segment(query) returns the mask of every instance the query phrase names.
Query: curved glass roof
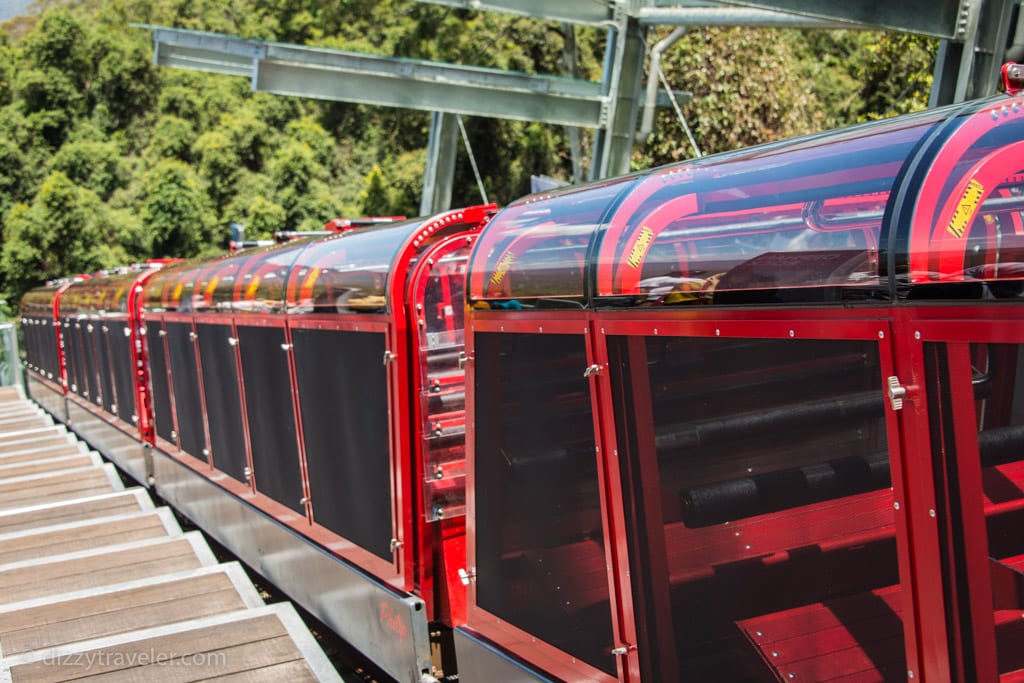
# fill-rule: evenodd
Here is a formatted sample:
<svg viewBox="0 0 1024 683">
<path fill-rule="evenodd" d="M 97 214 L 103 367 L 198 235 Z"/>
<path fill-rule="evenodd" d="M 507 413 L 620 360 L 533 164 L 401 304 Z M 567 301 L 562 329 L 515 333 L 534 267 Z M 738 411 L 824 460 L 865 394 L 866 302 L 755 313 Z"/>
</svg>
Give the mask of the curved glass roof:
<svg viewBox="0 0 1024 683">
<path fill-rule="evenodd" d="M 499 214 L 484 231 L 470 261 L 469 299 L 482 305 L 515 307 L 562 299 L 594 305 L 713 304 L 821 301 L 824 292 L 843 300 L 893 297 L 898 287 L 999 278 L 1024 278 L 1024 231 L 1021 227 L 1024 162 L 1024 99 L 1001 96 L 664 167 L 640 174 L 521 200 Z"/>
</svg>

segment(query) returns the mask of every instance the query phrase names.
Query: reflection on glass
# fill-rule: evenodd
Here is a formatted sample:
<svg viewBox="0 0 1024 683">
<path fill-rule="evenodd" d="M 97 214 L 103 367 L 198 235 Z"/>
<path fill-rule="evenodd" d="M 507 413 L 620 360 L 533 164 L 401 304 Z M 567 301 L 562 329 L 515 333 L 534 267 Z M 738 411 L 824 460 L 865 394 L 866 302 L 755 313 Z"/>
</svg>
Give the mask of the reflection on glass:
<svg viewBox="0 0 1024 683">
<path fill-rule="evenodd" d="M 870 680 L 896 680 L 905 675 L 899 584 L 882 390 L 877 346 L 869 342 L 805 340 L 609 337 L 619 456 L 622 467 L 641 659 L 645 680 L 706 680 L 725 681 L 824 680 L 861 671 Z M 829 637 L 804 637 L 801 644 L 782 642 L 823 628 L 816 623 L 829 623 Z"/>
</svg>

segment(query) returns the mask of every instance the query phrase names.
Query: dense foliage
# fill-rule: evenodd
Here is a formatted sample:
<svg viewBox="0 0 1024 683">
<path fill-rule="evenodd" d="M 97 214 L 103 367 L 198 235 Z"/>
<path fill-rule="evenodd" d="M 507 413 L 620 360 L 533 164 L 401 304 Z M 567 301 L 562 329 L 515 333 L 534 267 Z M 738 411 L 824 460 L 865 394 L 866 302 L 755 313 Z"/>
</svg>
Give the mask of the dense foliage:
<svg viewBox="0 0 1024 683">
<path fill-rule="evenodd" d="M 0 33 L 0 215 L 4 237 L 0 258 L 0 291 L 14 302 L 28 288 L 50 278 L 151 257 L 189 256 L 223 249 L 231 221 L 246 224 L 250 237 L 262 237 L 275 230 L 316 228 L 335 215 L 417 214 L 429 124 L 428 113 L 255 94 L 244 79 L 153 67 L 150 33 L 130 23 L 164 25 L 373 53 L 470 64 L 535 73 L 566 74 L 571 60 L 578 76 L 598 81 L 605 37 L 602 31 L 398 0 L 44 0 L 34 15 L 7 22 Z M 664 72 L 674 88 L 694 92 L 684 111 L 704 153 L 730 149 L 924 106 L 935 45 L 918 38 L 872 33 L 706 29 L 692 31 L 666 55 Z M 490 198 L 502 204 L 528 192 L 531 174 L 572 178 L 569 133 L 564 128 L 493 119 L 465 119 L 466 128 Z M 692 156 L 673 110 L 664 110 L 654 133 L 634 154 L 634 166 L 643 167 Z M 466 153 L 457 161 L 454 204 L 478 203 L 479 195 Z M 593 137 L 585 130 L 581 145 L 586 154 Z M 575 57 L 567 58 L 567 37 Z"/>
</svg>

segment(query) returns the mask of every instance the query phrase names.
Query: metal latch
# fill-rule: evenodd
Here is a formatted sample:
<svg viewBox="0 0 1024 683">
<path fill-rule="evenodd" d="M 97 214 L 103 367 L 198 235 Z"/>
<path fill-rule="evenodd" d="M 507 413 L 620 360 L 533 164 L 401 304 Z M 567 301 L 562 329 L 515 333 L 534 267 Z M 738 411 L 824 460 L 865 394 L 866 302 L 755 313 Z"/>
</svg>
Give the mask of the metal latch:
<svg viewBox="0 0 1024 683">
<path fill-rule="evenodd" d="M 397 358 L 396 354 L 395 354 L 388 350 L 385 350 L 383 357 L 383 364 L 386 366 L 393 362 Z"/>
<path fill-rule="evenodd" d="M 190 331 L 189 333 L 189 337 L 191 341 L 195 342 L 197 340 L 198 336 L 194 331 Z"/>
<path fill-rule="evenodd" d="M 289 343 L 283 343 L 280 345 L 281 349 L 285 351 L 289 351 L 293 348 L 293 344 Z"/>
<path fill-rule="evenodd" d="M 395 538 L 390 539 L 390 552 L 393 554 L 401 547 L 402 543 L 401 541 Z"/>
<path fill-rule="evenodd" d="M 592 364 L 586 368 L 583 374 L 583 378 L 588 378 L 599 374 L 603 371 L 603 366 L 596 364 Z"/>
<path fill-rule="evenodd" d="M 903 401 L 907 394 L 907 388 L 900 384 L 898 376 L 891 376 L 887 378 L 888 389 L 887 393 L 891 406 L 894 411 L 902 410 L 903 406 Z"/>
<path fill-rule="evenodd" d="M 458 571 L 458 575 L 461 581 L 464 586 L 468 586 L 471 581 L 475 581 L 477 576 L 475 567 L 467 571 L 467 570 L 461 567 Z"/>
<path fill-rule="evenodd" d="M 227 340 L 230 346 L 236 346 L 239 342 L 238 338 L 228 336 Z"/>
<path fill-rule="evenodd" d="M 458 362 L 458 366 L 460 370 L 464 370 L 467 364 L 473 361 L 473 357 L 468 355 L 465 351 L 459 352 Z"/>
</svg>

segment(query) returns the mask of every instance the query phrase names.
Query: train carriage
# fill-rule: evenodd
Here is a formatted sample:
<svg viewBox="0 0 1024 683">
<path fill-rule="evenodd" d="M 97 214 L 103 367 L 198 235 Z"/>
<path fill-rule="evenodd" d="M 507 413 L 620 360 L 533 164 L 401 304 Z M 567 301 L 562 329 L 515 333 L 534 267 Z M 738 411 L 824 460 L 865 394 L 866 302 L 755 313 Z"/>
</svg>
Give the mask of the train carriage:
<svg viewBox="0 0 1024 683">
<path fill-rule="evenodd" d="M 138 324 L 139 300 L 144 284 L 166 261 L 155 260 L 142 265 L 89 277 L 83 276 L 28 292 L 22 312 L 27 326 L 45 337 L 44 348 L 39 349 L 39 357 L 44 359 L 45 370 L 28 376 L 30 393 L 56 417 L 74 429 L 106 457 L 117 464 L 140 483 L 148 483 L 151 472 L 147 449 L 152 428 L 147 387 L 147 365 Z"/>
<path fill-rule="evenodd" d="M 159 493 L 397 679 L 414 680 L 454 664 L 432 658 L 430 622 L 446 627 L 465 619 L 457 572 L 464 564 L 463 373 L 457 362 L 462 349 L 463 285 L 469 248 L 495 207 L 480 205 L 431 217 L 370 226 L 213 259 L 187 262 L 163 271 L 146 286 L 144 311 L 155 417 L 154 475 Z"/>
<path fill-rule="evenodd" d="M 718 156 L 522 200 L 502 211 L 483 232 L 471 259 L 468 281 L 468 620 L 456 638 L 461 673 L 477 681 L 502 670 L 503 680 L 741 681 L 1013 680 L 1023 672 L 1020 592 L 1024 453 L 1022 262 L 1024 199 L 1024 101 L 1000 97 Z"/>
<path fill-rule="evenodd" d="M 716 156 L 525 198 L 499 212 L 484 206 L 176 265 L 152 273 L 105 277 L 33 290 L 23 301 L 30 393 L 91 441 L 105 442 L 106 426 L 136 437 L 142 468 L 109 447 L 104 451 L 329 626 L 394 679 L 416 683 L 456 672 L 460 681 L 1003 681 L 1024 680 L 1024 404 L 1024 312 L 1024 99 L 1017 93 Z M 127 414 L 125 372 L 134 367 L 134 413 Z"/>
</svg>

